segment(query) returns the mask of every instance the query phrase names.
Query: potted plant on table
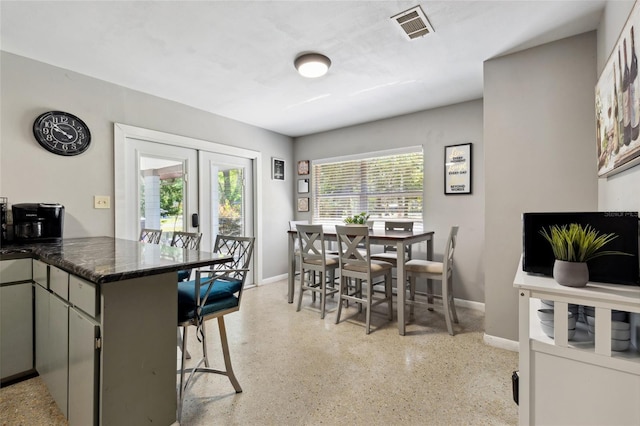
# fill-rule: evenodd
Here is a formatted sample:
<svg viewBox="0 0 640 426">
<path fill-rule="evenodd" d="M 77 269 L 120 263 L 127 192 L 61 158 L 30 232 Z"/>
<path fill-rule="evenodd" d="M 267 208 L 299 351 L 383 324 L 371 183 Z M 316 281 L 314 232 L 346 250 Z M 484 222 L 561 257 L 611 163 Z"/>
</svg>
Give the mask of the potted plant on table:
<svg viewBox="0 0 640 426">
<path fill-rule="evenodd" d="M 347 225 L 367 225 L 371 229 L 373 225 L 373 221 L 369 221 L 368 218 L 369 220 L 370 215 L 365 212 L 361 212 L 361 213 L 353 215 L 354 216 L 349 216 L 344 219 L 344 223 Z"/>
<path fill-rule="evenodd" d="M 605 245 L 619 236 L 614 233 L 601 234 L 589 225 L 583 226 L 579 224 L 574 223 L 567 225 L 551 225 L 548 230 L 543 228 L 538 232 L 550 243 L 555 259 L 553 271 L 553 277 L 561 285 L 572 287 L 584 287 L 589 280 L 588 261 L 601 256 L 610 255 L 631 255 L 631 254 L 618 251 L 602 250 Z"/>
</svg>

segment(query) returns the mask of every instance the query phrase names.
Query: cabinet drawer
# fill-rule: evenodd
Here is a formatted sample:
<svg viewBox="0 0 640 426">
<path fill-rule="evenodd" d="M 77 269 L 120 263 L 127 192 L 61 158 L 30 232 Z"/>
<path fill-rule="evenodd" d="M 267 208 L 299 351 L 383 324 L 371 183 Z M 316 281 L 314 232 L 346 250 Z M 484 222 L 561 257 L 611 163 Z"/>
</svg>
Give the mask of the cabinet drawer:
<svg viewBox="0 0 640 426">
<path fill-rule="evenodd" d="M 73 275 L 70 275 L 69 280 L 69 302 L 88 314 L 94 317 L 98 314 L 99 311 L 97 303 L 98 299 L 97 294 L 97 287 L 96 285 Z"/>
<path fill-rule="evenodd" d="M 33 259 L 33 281 L 39 284 L 44 288 L 48 288 L 48 265 L 38 260 Z"/>
<path fill-rule="evenodd" d="M 8 283 L 20 281 L 28 281 L 32 279 L 31 264 L 32 259 L 28 258 L 23 259 L 12 259 L 0 261 L 0 284 Z"/>
<path fill-rule="evenodd" d="M 53 266 L 50 266 L 49 286 L 51 290 L 64 299 L 68 301 L 69 278 L 69 274 L 62 270 Z"/>
</svg>

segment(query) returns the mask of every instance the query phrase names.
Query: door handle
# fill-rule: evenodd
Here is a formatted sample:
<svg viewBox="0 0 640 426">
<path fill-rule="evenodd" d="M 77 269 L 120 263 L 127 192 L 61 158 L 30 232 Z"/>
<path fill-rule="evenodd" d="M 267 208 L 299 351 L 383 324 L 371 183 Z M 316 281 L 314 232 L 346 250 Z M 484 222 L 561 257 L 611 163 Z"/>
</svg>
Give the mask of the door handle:
<svg viewBox="0 0 640 426">
<path fill-rule="evenodd" d="M 198 228 L 199 226 L 199 217 L 197 213 L 193 213 L 191 217 L 192 227 Z"/>
</svg>

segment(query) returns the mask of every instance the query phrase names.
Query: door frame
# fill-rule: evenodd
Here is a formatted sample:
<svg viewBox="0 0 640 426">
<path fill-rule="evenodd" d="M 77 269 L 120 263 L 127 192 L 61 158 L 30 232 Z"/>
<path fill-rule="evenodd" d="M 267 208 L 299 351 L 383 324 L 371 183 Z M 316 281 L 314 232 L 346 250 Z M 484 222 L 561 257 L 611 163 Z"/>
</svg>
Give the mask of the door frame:
<svg viewBox="0 0 640 426">
<path fill-rule="evenodd" d="M 132 235 L 131 227 L 127 225 L 128 221 L 123 217 L 126 203 L 125 188 L 126 180 L 125 173 L 131 173 L 132 169 L 125 164 L 125 156 L 127 139 L 139 139 L 157 143 L 234 156 L 246 158 L 252 160 L 253 168 L 253 227 L 255 240 L 254 257 L 254 283 L 258 286 L 262 281 L 262 256 L 263 252 L 262 241 L 262 183 L 258 176 L 262 176 L 262 161 L 260 152 L 204 140 L 187 137 L 119 123 L 114 123 L 114 186 L 115 238 L 137 239 L 138 235 Z"/>
</svg>

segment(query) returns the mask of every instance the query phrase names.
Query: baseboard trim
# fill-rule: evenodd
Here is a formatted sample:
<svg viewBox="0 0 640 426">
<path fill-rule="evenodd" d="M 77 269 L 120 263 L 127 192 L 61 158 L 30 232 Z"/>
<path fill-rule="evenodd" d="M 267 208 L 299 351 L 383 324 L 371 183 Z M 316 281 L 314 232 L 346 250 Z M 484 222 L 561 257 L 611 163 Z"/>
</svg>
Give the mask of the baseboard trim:
<svg viewBox="0 0 640 426">
<path fill-rule="evenodd" d="M 519 342 L 495 336 L 489 335 L 485 333 L 483 339 L 485 344 L 502 349 L 508 350 L 514 352 L 519 352 Z"/>
<path fill-rule="evenodd" d="M 460 299 L 455 298 L 454 301 L 455 305 L 461 307 L 475 310 L 480 311 L 484 313 L 485 311 L 485 304 L 481 302 L 472 301 L 468 300 Z"/>
<path fill-rule="evenodd" d="M 261 285 L 265 284 L 269 284 L 282 281 L 288 279 L 288 274 L 282 274 L 280 275 L 263 279 L 260 283 Z"/>
</svg>

